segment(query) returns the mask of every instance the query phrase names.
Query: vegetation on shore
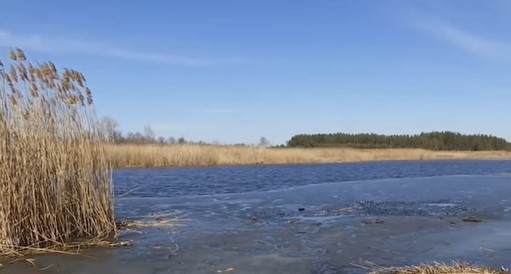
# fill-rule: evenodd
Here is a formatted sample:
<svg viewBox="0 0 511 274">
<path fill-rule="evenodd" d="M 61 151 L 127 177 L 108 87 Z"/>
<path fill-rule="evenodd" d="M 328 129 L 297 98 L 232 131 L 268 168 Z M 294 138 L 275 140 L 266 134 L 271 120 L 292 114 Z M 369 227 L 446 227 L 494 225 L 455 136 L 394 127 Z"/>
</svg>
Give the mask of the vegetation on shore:
<svg viewBox="0 0 511 274">
<path fill-rule="evenodd" d="M 100 241 L 115 232 L 115 225 L 111 185 L 111 169 L 105 148 L 107 140 L 103 128 L 98 122 L 94 111 L 92 95 L 81 73 L 71 69 L 58 70 L 52 62 L 33 64 L 27 61 L 24 52 L 18 48 L 10 52 L 10 63 L 0 63 L 0 254 L 15 254 L 22 250 L 40 251 L 69 246 L 71 240 L 89 244 Z"/>
<path fill-rule="evenodd" d="M 312 163 L 353 162 L 391 160 L 424 160 L 447 159 L 511 159 L 511 151 L 433 151 L 421 149 L 365 149 L 343 148 L 272 148 L 249 146 L 226 146 L 199 144 L 176 144 L 168 145 L 167 144 L 115 144 L 108 147 L 109 156 L 115 168 L 135 167 L 204 166 L 227 165 L 287 164 Z"/>
<path fill-rule="evenodd" d="M 447 132 L 437 132 L 423 133 L 416 135 L 390 135 L 368 134 L 347 134 L 343 133 L 327 134 L 319 134 L 309 135 L 303 134 L 293 136 L 288 142 L 288 147 L 342 147 L 365 148 L 419 148 L 438 151 L 477 151 L 500 150 L 511 150 L 511 143 L 508 143 L 505 139 L 489 135 L 465 135 L 458 133 L 445 131 Z"/>
<path fill-rule="evenodd" d="M 416 266 L 398 267 L 381 267 L 375 266 L 371 263 L 369 268 L 373 270 L 368 274 L 510 274 L 509 270 L 504 268 L 500 268 L 500 269 L 484 266 L 473 265 L 468 263 L 455 261 L 451 264 L 438 263 L 428 264 L 421 264 Z"/>
</svg>

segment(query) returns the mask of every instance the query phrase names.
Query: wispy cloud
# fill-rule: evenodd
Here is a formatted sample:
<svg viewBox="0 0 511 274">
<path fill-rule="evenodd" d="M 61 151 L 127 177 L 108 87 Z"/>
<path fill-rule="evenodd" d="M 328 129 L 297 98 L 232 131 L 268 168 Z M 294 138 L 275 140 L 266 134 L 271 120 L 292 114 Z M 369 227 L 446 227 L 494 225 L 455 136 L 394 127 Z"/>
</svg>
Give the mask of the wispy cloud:
<svg viewBox="0 0 511 274">
<path fill-rule="evenodd" d="M 217 60 L 196 58 L 170 54 L 133 50 L 112 45 L 106 43 L 81 39 L 74 39 L 63 36 L 46 36 L 37 34 L 21 35 L 0 29 L 0 46 L 7 47 L 19 47 L 24 49 L 53 54 L 67 54 L 84 55 L 122 59 L 127 60 L 178 65 L 194 66 L 223 64 L 244 61 L 240 59 L 227 59 Z"/>
<path fill-rule="evenodd" d="M 217 115 L 237 114 L 240 112 L 236 109 L 232 108 L 225 108 L 220 107 L 216 108 L 209 108 L 197 109 L 197 113 L 198 112 L 206 114 Z"/>
<path fill-rule="evenodd" d="M 218 129 L 217 125 L 202 123 L 174 123 L 172 124 L 152 124 L 150 125 L 157 135 L 165 136 L 180 135 L 199 134 L 210 133 Z"/>
<path fill-rule="evenodd" d="M 502 61 L 511 61 L 511 44 L 477 35 L 461 29 L 450 23 L 438 19 L 422 17 L 424 18 L 414 20 L 413 25 L 419 29 L 428 33 L 459 48 L 468 52 L 484 58 Z"/>
</svg>

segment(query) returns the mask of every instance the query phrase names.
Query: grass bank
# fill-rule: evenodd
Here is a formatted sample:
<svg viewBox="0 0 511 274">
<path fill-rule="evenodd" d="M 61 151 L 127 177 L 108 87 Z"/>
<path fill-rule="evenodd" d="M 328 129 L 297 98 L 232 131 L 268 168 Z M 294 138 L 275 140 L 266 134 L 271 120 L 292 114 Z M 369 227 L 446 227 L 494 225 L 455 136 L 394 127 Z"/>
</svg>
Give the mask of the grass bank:
<svg viewBox="0 0 511 274">
<path fill-rule="evenodd" d="M 341 148 L 268 148 L 241 146 L 225 146 L 182 144 L 167 145 L 147 144 L 142 145 L 128 144 L 109 145 L 108 150 L 113 166 L 117 168 L 134 167 L 166 167 L 175 166 L 180 167 L 195 166 L 238 165 L 277 164 L 318 163 L 353 162 L 392 160 L 425 160 L 448 159 L 511 159 L 511 151 L 480 151 L 476 152 L 466 151 L 432 151 L 421 149 L 363 149 Z"/>
</svg>

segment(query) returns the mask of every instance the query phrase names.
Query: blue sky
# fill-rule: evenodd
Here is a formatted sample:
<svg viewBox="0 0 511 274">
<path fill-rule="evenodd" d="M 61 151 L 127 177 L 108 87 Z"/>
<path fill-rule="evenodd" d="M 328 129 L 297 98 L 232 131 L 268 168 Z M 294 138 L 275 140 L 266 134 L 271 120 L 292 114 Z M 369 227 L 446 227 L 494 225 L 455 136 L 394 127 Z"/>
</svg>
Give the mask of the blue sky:
<svg viewBox="0 0 511 274">
<path fill-rule="evenodd" d="M 122 131 L 143 131 L 144 125 L 150 125 L 157 135 L 224 143 L 256 143 L 263 135 L 274 144 L 283 144 L 292 136 L 299 133 L 370 132 L 385 134 L 410 134 L 436 130 L 492 134 L 511 140 L 511 15 L 511 0 L 479 1 L 462 0 L 314 1 L 137 1 L 133 0 L 73 1 L 5 0 L 0 11 L 0 46 L 3 60 L 9 47 L 22 47 L 31 60 L 51 60 L 60 66 L 71 67 L 84 73 L 93 92 L 98 116 L 111 116 L 118 121 Z"/>
</svg>

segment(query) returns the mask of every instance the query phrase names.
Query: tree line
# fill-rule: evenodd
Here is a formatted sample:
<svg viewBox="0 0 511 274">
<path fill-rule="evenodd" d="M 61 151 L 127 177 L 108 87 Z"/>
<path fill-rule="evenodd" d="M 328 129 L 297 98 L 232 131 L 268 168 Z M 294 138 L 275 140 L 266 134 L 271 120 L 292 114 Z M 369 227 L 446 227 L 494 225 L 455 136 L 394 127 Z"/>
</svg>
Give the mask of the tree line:
<svg viewBox="0 0 511 274">
<path fill-rule="evenodd" d="M 170 137 L 166 138 L 162 136 L 156 136 L 154 132 L 150 126 L 145 126 L 143 132 L 128 132 L 124 134 L 118 129 L 119 125 L 117 121 L 110 117 L 105 117 L 100 121 L 110 141 L 117 144 L 181 144 L 190 143 L 183 137 L 178 138 Z"/>
<path fill-rule="evenodd" d="M 183 137 L 176 138 L 170 137 L 156 136 L 150 125 L 146 125 L 143 132 L 138 132 L 140 131 L 123 133 L 119 129 L 119 123 L 114 119 L 110 117 L 103 117 L 101 120 L 101 124 L 107 135 L 110 141 L 116 144 L 159 144 L 163 145 L 182 144 L 216 145 L 219 147 L 220 143 L 216 142 L 211 143 L 203 141 L 197 141 L 187 140 Z M 262 147 L 270 147 L 271 145 L 270 141 L 265 137 L 261 137 L 258 144 L 255 146 Z M 253 145 L 242 143 L 232 144 L 235 146 L 253 146 Z"/>
<path fill-rule="evenodd" d="M 344 133 L 322 134 L 301 134 L 293 136 L 287 143 L 287 147 L 342 147 L 365 148 L 420 148 L 432 150 L 478 151 L 487 150 L 511 150 L 511 143 L 508 143 L 505 139 L 489 135 L 478 134 L 468 135 L 455 132 L 446 131 L 442 132 L 431 132 L 412 135 L 395 135 L 365 134 L 350 134 Z"/>
</svg>

